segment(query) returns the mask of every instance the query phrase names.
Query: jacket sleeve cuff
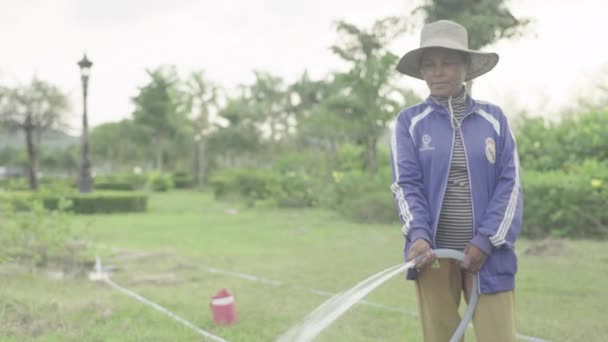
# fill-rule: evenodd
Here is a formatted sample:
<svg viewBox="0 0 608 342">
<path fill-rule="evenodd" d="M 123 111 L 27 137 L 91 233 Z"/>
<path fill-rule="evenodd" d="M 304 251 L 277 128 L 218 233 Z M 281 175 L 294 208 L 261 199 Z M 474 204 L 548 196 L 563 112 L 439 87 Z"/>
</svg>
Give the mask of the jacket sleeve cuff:
<svg viewBox="0 0 608 342">
<path fill-rule="evenodd" d="M 494 248 L 489 238 L 478 234 L 469 242 L 474 245 L 481 250 L 487 255 L 491 254 Z"/>
<path fill-rule="evenodd" d="M 409 240 L 413 242 L 419 239 L 422 239 L 428 242 L 431 247 L 433 246 L 430 235 L 427 231 L 426 229 L 420 228 L 415 228 L 417 229 L 412 229 L 410 233 L 409 234 Z"/>
</svg>

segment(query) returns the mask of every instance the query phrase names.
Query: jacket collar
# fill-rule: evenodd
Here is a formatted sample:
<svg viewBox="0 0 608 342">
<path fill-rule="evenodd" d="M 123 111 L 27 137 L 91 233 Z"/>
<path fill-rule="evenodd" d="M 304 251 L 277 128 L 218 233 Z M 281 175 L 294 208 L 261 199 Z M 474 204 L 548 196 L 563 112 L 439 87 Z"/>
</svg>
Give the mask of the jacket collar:
<svg viewBox="0 0 608 342">
<path fill-rule="evenodd" d="M 434 109 L 433 110 L 438 112 L 449 116 L 449 114 L 446 107 L 434 99 L 430 96 L 428 96 L 424 103 Z M 466 103 L 467 101 L 467 110 L 465 115 L 472 113 L 478 113 L 479 105 L 471 96 L 467 94 Z"/>
</svg>

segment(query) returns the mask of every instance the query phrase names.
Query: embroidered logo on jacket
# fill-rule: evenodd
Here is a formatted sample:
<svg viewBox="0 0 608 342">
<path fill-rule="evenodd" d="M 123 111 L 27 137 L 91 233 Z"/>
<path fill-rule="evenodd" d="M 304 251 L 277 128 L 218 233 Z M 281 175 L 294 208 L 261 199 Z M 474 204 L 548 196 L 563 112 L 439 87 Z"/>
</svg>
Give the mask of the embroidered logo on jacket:
<svg viewBox="0 0 608 342">
<path fill-rule="evenodd" d="M 422 142 L 422 146 L 419 149 L 419 151 L 424 151 L 433 150 L 436 148 L 432 146 L 431 145 L 431 136 L 427 134 L 423 134 L 421 142 Z"/>
<path fill-rule="evenodd" d="M 491 164 L 494 164 L 496 161 L 496 152 L 495 141 L 491 138 L 488 137 L 485 141 L 485 153 L 486 157 Z"/>
</svg>

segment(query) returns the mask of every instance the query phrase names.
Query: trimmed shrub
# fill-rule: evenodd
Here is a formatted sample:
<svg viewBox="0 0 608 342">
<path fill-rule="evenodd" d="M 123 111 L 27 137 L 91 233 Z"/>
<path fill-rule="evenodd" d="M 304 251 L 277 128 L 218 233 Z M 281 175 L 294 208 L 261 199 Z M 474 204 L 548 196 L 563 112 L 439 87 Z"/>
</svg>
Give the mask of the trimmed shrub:
<svg viewBox="0 0 608 342">
<path fill-rule="evenodd" d="M 126 191 L 132 191 L 136 190 L 135 185 L 131 183 L 126 182 L 112 181 L 99 181 L 95 180 L 94 187 L 97 190 L 103 190 Z"/>
<path fill-rule="evenodd" d="M 148 186 L 150 190 L 157 192 L 165 192 L 171 190 L 174 186 L 172 177 L 168 174 L 158 173 L 150 173 L 148 180 Z"/>
<path fill-rule="evenodd" d="M 71 178 L 59 177 L 55 178 L 51 177 L 42 177 L 38 180 L 39 182 L 40 188 L 47 190 L 54 191 L 66 191 L 77 187 L 77 180 L 75 177 Z"/>
<path fill-rule="evenodd" d="M 145 185 L 147 181 L 147 177 L 144 175 L 139 175 L 132 173 L 128 173 L 126 174 L 119 174 L 99 176 L 95 177 L 94 184 L 94 188 L 98 190 L 132 191 L 142 189 Z"/>
<path fill-rule="evenodd" d="M 6 203 L 8 202 L 17 210 L 23 211 L 28 210 L 33 202 L 40 200 L 46 210 L 58 210 L 60 209 L 82 214 L 108 213 L 143 212 L 147 210 L 148 195 L 141 193 L 107 192 L 95 192 L 88 194 L 80 194 L 74 193 L 54 195 L 49 193 L 4 193 L 0 195 L 0 202 Z"/>
<path fill-rule="evenodd" d="M 188 189 L 192 188 L 195 184 L 195 180 L 193 176 L 186 172 L 176 172 L 172 174 L 172 178 L 174 185 L 176 189 Z"/>
</svg>

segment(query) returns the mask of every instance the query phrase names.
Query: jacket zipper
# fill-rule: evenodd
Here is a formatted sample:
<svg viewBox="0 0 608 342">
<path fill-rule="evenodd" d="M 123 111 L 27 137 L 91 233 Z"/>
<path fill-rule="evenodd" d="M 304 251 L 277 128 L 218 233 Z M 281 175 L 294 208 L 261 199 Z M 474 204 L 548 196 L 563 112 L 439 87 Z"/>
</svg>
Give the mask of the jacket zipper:
<svg viewBox="0 0 608 342">
<path fill-rule="evenodd" d="M 455 141 L 455 130 L 451 111 L 450 114 L 450 126 L 452 129 L 452 142 L 450 150 L 450 156 L 446 175 L 443 184 L 442 196 L 440 197 L 443 199 L 447 188 L 447 183 L 449 176 L 453 154 L 453 150 Z M 436 248 L 436 237 L 440 214 L 443 206 L 443 200 L 442 201 L 438 210 L 435 218 L 435 223 L 433 231 L 433 248 Z M 451 108 L 451 95 L 448 100 L 448 103 Z M 452 110 L 448 107 L 448 111 Z"/>
<path fill-rule="evenodd" d="M 469 190 L 471 202 L 472 217 L 473 231 L 473 238 L 476 233 L 475 216 L 475 212 L 473 198 L 472 193 L 473 193 L 469 163 L 468 155 L 464 137 L 462 130 L 462 125 L 464 121 L 467 116 L 474 112 L 470 112 L 463 117 L 459 126 L 461 140 L 465 154 L 465 159 L 467 168 L 467 172 L 469 183 Z M 479 285 L 477 289 L 478 294 L 481 294 L 481 282 L 479 272 L 476 274 Z"/>
</svg>

